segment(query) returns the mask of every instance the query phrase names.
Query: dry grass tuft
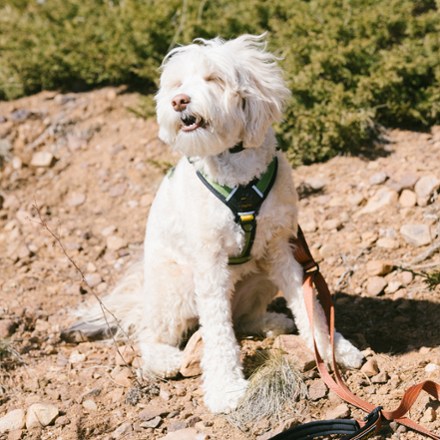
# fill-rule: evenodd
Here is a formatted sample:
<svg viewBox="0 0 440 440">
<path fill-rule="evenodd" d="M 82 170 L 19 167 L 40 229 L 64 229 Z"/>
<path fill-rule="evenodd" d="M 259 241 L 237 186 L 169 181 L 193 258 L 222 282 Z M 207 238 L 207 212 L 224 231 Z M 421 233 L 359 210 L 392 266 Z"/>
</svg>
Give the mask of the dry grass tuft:
<svg viewBox="0 0 440 440">
<path fill-rule="evenodd" d="M 292 360 L 286 356 L 279 350 L 272 350 L 269 354 L 265 354 L 266 359 L 262 362 L 261 366 L 256 369 L 249 379 L 249 386 L 245 395 L 241 401 L 237 410 L 228 415 L 228 421 L 234 425 L 241 429 L 246 429 L 246 425 L 260 420 L 264 418 L 276 419 L 281 420 L 284 413 L 284 408 L 286 405 L 303 398 L 307 397 L 307 390 L 301 373 L 295 366 Z M 291 407 L 289 411 L 291 414 Z"/>
</svg>

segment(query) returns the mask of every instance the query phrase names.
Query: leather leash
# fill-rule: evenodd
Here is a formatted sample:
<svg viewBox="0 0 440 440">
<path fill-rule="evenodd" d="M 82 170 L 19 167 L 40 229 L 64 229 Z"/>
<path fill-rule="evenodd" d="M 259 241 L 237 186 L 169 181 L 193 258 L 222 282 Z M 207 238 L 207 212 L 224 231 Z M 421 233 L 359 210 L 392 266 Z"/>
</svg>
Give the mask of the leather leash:
<svg viewBox="0 0 440 440">
<path fill-rule="evenodd" d="M 292 428 L 275 436 L 270 440 L 306 440 L 333 434 L 343 434 L 342 440 L 359 440 L 369 437 L 379 430 L 383 420 L 396 422 L 436 440 L 440 440 L 440 435 L 434 433 L 405 416 L 416 401 L 421 391 L 425 391 L 438 400 L 440 395 L 440 385 L 432 381 L 428 380 L 412 386 L 406 390 L 398 407 L 392 411 L 387 411 L 375 406 L 352 393 L 343 380 L 336 362 L 334 351 L 335 313 L 332 297 L 327 284 L 311 254 L 303 233 L 299 226 L 296 239 L 291 239 L 295 259 L 302 265 L 304 272 L 303 290 L 312 333 L 314 335 L 314 286 L 316 289 L 317 295 L 326 315 L 333 355 L 332 362 L 333 376 L 328 370 L 318 350 L 317 345 L 314 338 L 314 349 L 317 366 L 323 380 L 328 387 L 345 401 L 369 413 L 364 421 L 346 420 L 348 419 L 312 422 Z"/>
</svg>

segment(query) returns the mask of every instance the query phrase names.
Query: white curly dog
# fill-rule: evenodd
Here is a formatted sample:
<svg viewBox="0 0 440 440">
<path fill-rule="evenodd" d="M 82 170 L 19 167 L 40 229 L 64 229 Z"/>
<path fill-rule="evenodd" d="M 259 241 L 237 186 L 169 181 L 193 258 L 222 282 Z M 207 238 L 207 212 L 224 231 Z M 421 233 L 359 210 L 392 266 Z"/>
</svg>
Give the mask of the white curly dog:
<svg viewBox="0 0 440 440">
<path fill-rule="evenodd" d="M 103 301 L 116 315 L 125 329 L 134 331 L 139 344 L 144 371 L 165 377 L 176 375 L 181 367 L 182 353 L 179 347 L 187 332 L 199 324 L 204 344 L 202 361 L 204 400 L 211 412 L 223 412 L 235 408 L 246 389 L 235 332 L 277 334 L 291 331 L 294 323 L 284 315 L 266 312 L 267 307 L 279 290 L 283 293 L 301 335 L 312 346 L 312 340 L 302 290 L 302 268 L 294 259 L 289 239 L 296 233 L 298 202 L 289 164 L 277 148 L 271 124 L 280 120 L 284 103 L 289 94 L 274 56 L 265 50 L 264 36 L 245 35 L 232 40 L 198 40 L 193 44 L 172 50 L 164 60 L 159 90 L 156 97 L 160 138 L 184 156 L 173 170 L 164 178 L 150 211 L 146 230 L 142 276 L 136 269 Z M 359 367 L 364 356 L 338 333 L 336 337 L 336 359 L 346 367 Z M 321 354 L 327 359 L 332 356 L 323 309 L 317 304 L 317 319 L 315 335 Z M 89 318 L 103 324 L 102 317 L 88 313 Z"/>
</svg>

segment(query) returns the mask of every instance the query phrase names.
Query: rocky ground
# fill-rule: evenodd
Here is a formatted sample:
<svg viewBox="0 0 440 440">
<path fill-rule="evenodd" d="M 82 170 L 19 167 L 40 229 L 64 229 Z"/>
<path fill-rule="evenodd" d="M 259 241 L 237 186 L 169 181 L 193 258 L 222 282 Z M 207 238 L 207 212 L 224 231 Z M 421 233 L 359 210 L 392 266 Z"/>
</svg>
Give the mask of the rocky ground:
<svg viewBox="0 0 440 440">
<path fill-rule="evenodd" d="M 139 96 L 109 88 L 87 93 L 63 95 L 49 92 L 0 105 L 0 367 L 0 439 L 191 439 L 267 439 L 283 428 L 304 421 L 334 417 L 359 417 L 363 414 L 326 390 L 310 360 L 293 335 L 278 339 L 247 338 L 240 341 L 247 373 L 251 373 L 258 354 L 276 345 L 292 351 L 287 357 L 299 365 L 307 394 L 289 402 L 281 412 L 247 422 L 237 417 L 213 416 L 203 405 L 199 376 L 157 382 L 136 380 L 137 359 L 128 341 L 117 346 L 111 341 L 70 342 L 61 333 L 74 319 L 71 312 L 80 304 L 108 291 L 141 252 L 146 216 L 162 176 L 177 157 L 157 139 L 156 122 L 138 117 Z M 405 388 L 424 379 L 440 380 L 440 288 L 434 276 L 425 276 L 440 268 L 439 237 L 440 127 L 434 127 L 430 133 L 391 131 L 374 158 L 338 157 L 324 164 L 300 167 L 293 172 L 301 197 L 300 222 L 336 298 L 337 327 L 364 351 L 368 361 L 361 370 L 343 372 L 351 390 L 372 402 L 393 410 Z M 423 394 L 409 416 L 440 433 L 439 403 Z M 407 440 L 424 437 L 394 424 L 375 437 Z"/>
</svg>

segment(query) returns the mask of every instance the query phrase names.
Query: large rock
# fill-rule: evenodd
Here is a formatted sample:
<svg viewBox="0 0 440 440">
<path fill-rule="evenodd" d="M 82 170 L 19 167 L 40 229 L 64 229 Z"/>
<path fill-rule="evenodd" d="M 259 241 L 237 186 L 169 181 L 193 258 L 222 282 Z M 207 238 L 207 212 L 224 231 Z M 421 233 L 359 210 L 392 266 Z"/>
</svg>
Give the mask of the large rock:
<svg viewBox="0 0 440 440">
<path fill-rule="evenodd" d="M 55 421 L 59 414 L 58 407 L 52 404 L 44 403 L 35 403 L 30 406 L 27 411 L 26 418 L 26 425 L 27 429 L 38 427 L 44 427 L 49 425 Z"/>
<path fill-rule="evenodd" d="M 382 209 L 388 206 L 396 204 L 398 197 L 398 193 L 392 189 L 385 187 L 381 187 L 376 193 L 359 212 L 360 214 L 364 214 L 373 213 Z"/>
<path fill-rule="evenodd" d="M 400 232 L 403 237 L 407 243 L 417 247 L 427 245 L 431 243 L 432 239 L 429 225 L 419 224 L 405 224 L 400 228 Z"/>
<path fill-rule="evenodd" d="M 417 199 L 417 198 L 416 194 L 412 191 L 408 189 L 404 189 L 401 194 L 399 198 L 399 203 L 402 207 L 406 208 L 410 208 L 416 205 Z"/>
<path fill-rule="evenodd" d="M 369 278 L 367 282 L 367 294 L 372 297 L 380 295 L 384 290 L 387 285 L 387 281 L 382 277 L 378 276 L 374 276 L 370 278 Z"/>
<path fill-rule="evenodd" d="M 295 365 L 301 372 L 307 371 L 313 368 L 316 364 L 315 358 L 313 353 L 307 346 L 304 341 L 301 337 L 297 335 L 290 335 L 281 335 L 276 338 L 273 345 L 274 349 L 279 349 L 285 352 L 288 356 L 292 357 Z"/>
<path fill-rule="evenodd" d="M 0 434 L 10 431 L 22 429 L 25 425 L 25 411 L 22 409 L 16 409 L 8 412 L 7 414 L 0 418 Z"/>
<path fill-rule="evenodd" d="M 191 337 L 185 347 L 182 360 L 180 372 L 184 377 L 191 377 L 196 376 L 201 374 L 201 370 L 200 363 L 202 355 L 203 349 L 203 342 L 200 329 L 191 336 Z"/>
<path fill-rule="evenodd" d="M 372 260 L 367 263 L 366 268 L 368 274 L 372 276 L 381 276 L 386 275 L 392 271 L 394 266 L 391 262 L 379 260 Z"/>
<path fill-rule="evenodd" d="M 435 191 L 437 191 L 440 187 L 440 180 L 436 176 L 432 175 L 427 175 L 420 178 L 417 182 L 414 189 L 417 196 L 417 204 L 420 206 L 426 206 L 429 202 L 431 198 Z"/>
</svg>

